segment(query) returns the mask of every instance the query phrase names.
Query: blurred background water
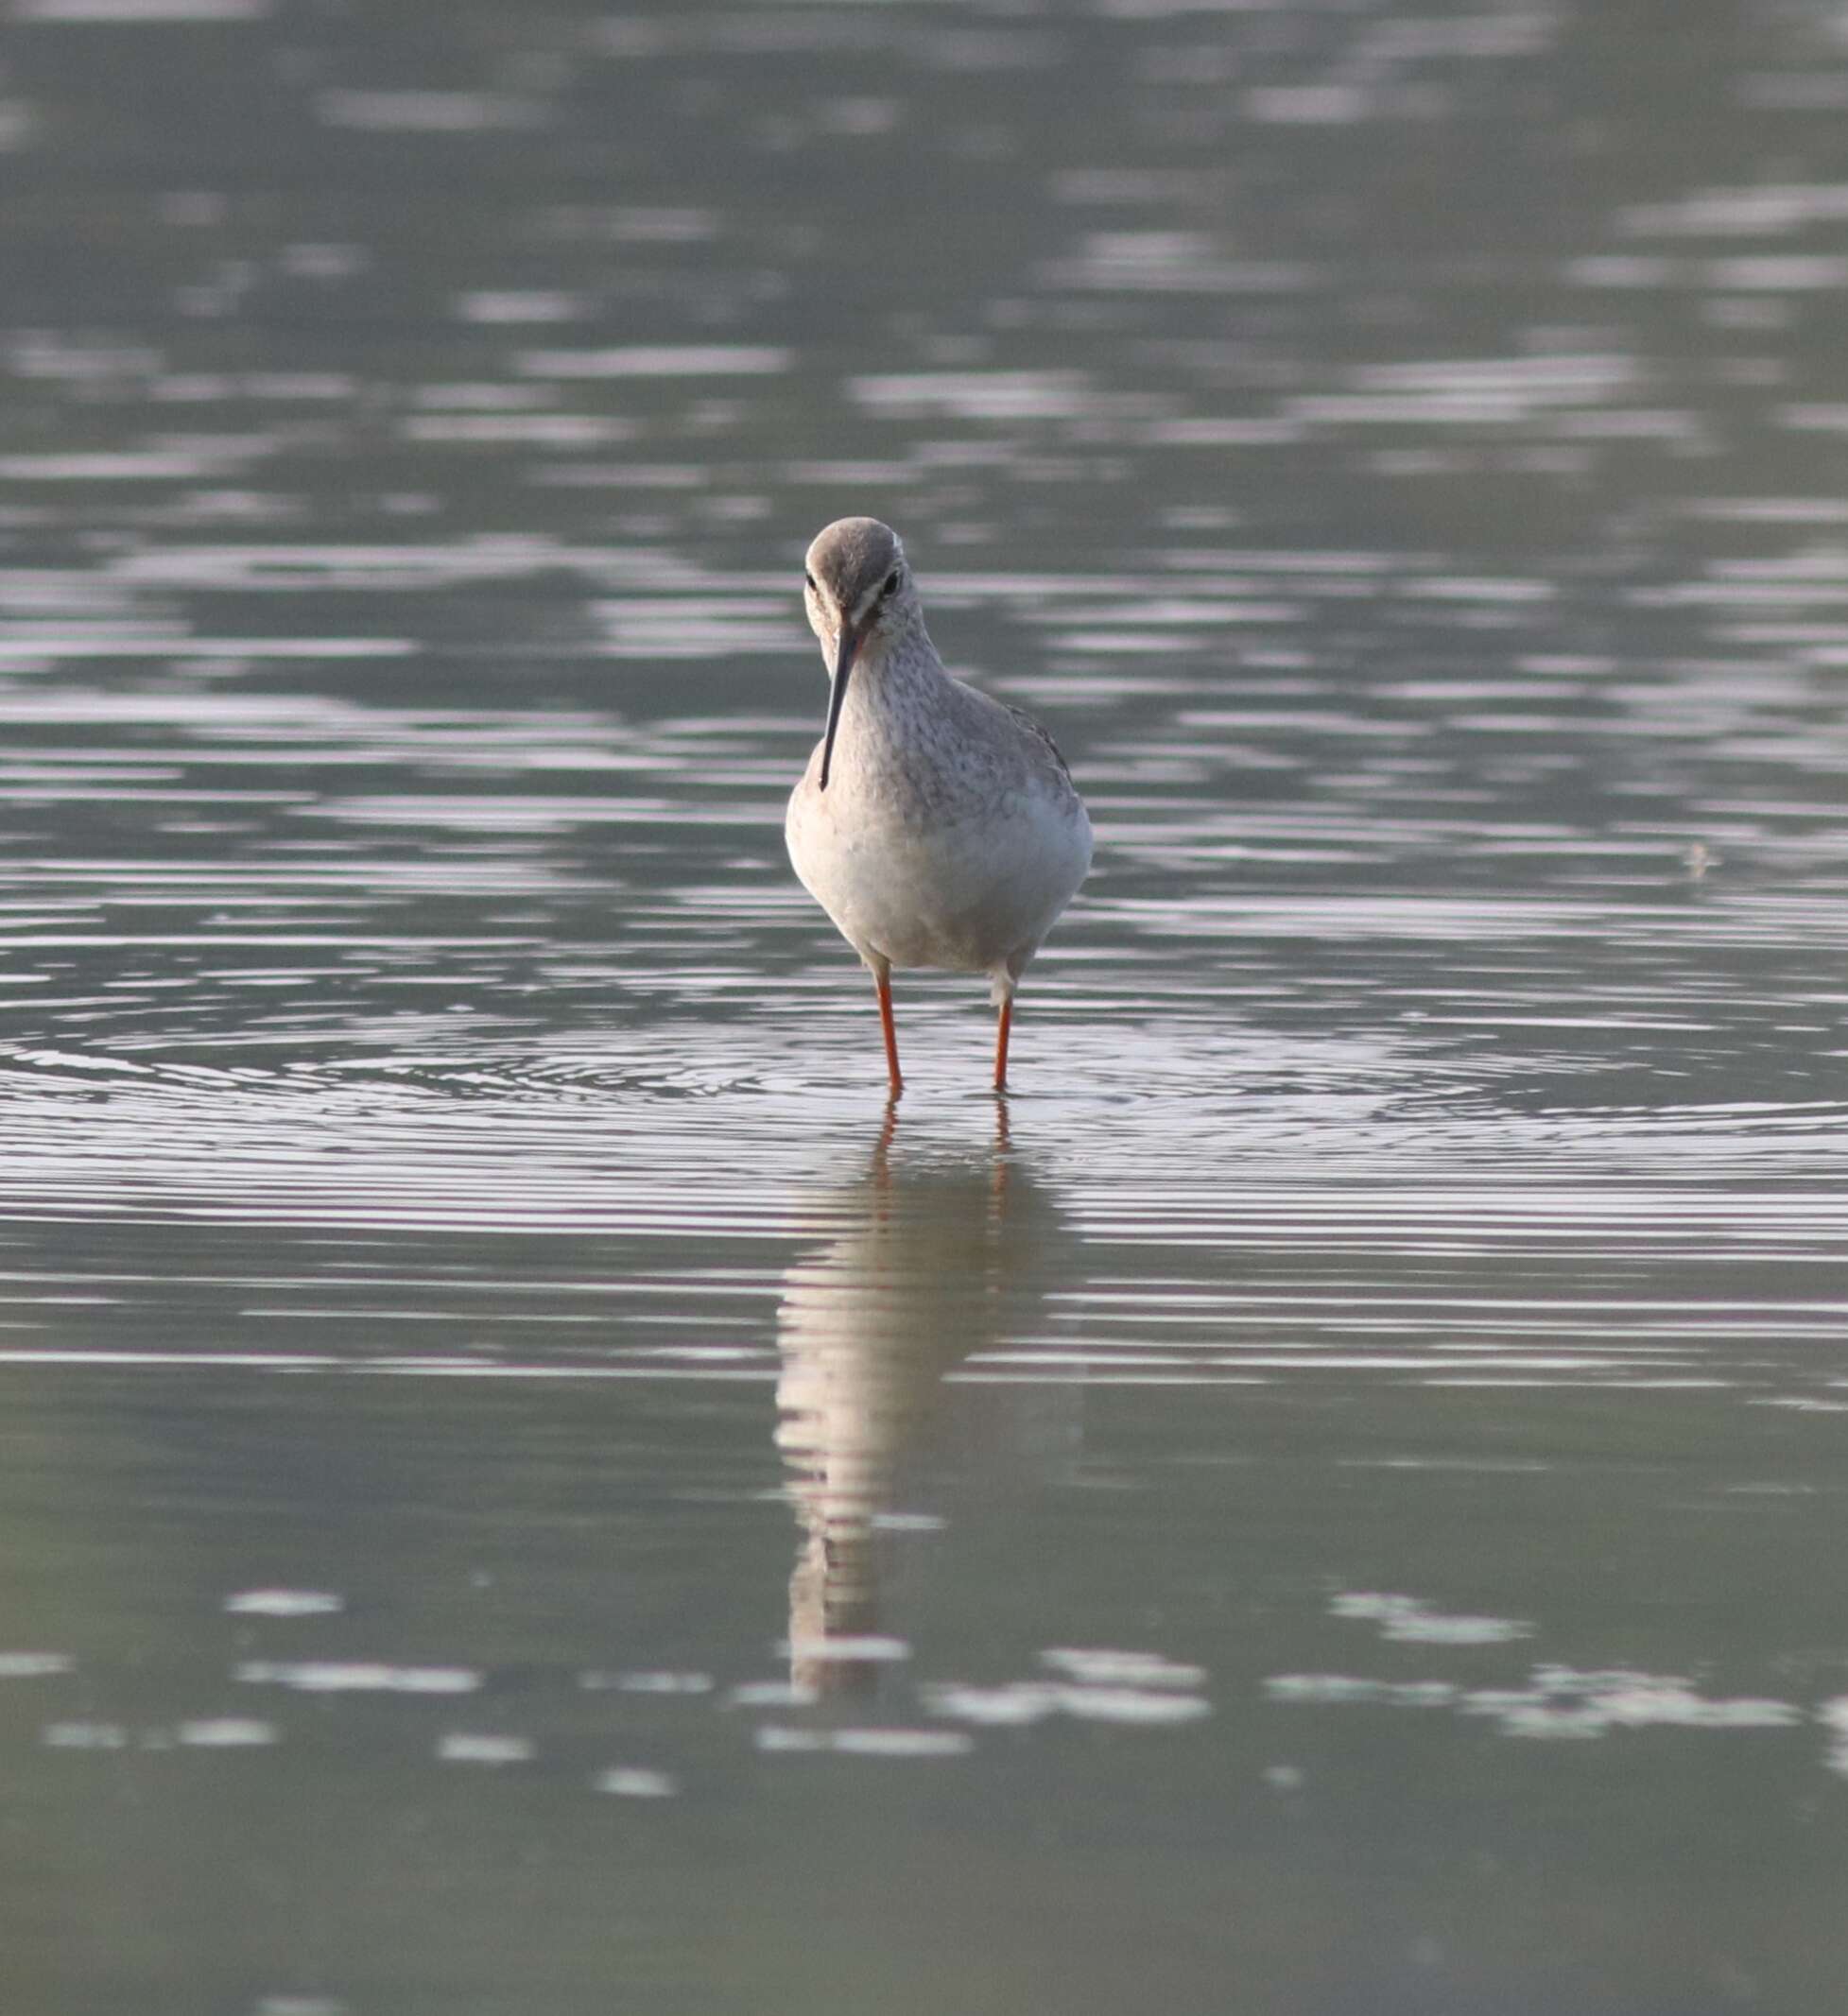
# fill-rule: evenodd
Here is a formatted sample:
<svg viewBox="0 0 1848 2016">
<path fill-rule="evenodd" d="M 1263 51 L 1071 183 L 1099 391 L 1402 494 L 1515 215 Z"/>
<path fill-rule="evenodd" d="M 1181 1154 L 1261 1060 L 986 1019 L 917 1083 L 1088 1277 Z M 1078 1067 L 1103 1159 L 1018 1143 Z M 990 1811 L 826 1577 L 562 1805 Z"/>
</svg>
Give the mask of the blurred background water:
<svg viewBox="0 0 1848 2016">
<path fill-rule="evenodd" d="M 1241 2010 L 1681 2016 L 1839 2006 L 1847 1773 L 1848 991 L 1848 12 L 1838 0 L 751 0 L 554 1 L 9 0 L 0 44 L 0 2006 L 22 2016 L 590 2016 L 590 2012 Z M 902 983 L 908 1094 L 889 1118 L 870 989 L 784 860 L 781 803 L 820 728 L 824 681 L 794 586 L 812 532 L 853 510 L 900 526 L 949 663 L 1053 728 L 1093 807 L 1098 865 L 1023 993 L 1008 1110 L 984 1095 L 988 1013 L 971 982 Z"/>
</svg>

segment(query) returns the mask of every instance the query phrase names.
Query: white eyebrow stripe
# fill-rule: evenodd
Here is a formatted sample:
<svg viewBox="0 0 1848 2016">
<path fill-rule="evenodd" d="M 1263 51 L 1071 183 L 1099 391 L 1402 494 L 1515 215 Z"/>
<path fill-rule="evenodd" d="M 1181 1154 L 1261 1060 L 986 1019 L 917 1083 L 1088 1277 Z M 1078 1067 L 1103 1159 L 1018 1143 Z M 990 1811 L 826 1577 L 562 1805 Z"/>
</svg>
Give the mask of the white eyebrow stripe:
<svg viewBox="0 0 1848 2016">
<path fill-rule="evenodd" d="M 887 585 L 895 576 L 902 573 L 904 558 L 900 555 L 894 557 L 893 564 L 883 578 L 865 593 L 855 610 L 854 619 L 856 625 L 865 619 L 876 603 L 883 598 Z"/>
</svg>

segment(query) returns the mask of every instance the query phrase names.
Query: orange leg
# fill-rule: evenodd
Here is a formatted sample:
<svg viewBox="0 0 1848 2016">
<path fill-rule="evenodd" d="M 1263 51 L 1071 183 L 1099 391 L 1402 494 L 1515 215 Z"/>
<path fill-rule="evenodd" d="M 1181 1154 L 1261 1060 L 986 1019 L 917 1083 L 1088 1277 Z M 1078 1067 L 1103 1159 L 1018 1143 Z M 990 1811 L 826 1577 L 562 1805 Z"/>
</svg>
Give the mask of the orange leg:
<svg viewBox="0 0 1848 2016">
<path fill-rule="evenodd" d="M 889 1092 L 894 1097 L 903 1090 L 903 1081 L 899 1065 L 889 979 L 889 968 L 874 972 L 889 1073 Z"/>
<path fill-rule="evenodd" d="M 993 1086 L 996 1093 L 1005 1092 L 1007 1083 L 1007 1065 L 1012 1008 L 1012 996 L 1007 996 L 1000 1006 L 998 1021 Z"/>
</svg>

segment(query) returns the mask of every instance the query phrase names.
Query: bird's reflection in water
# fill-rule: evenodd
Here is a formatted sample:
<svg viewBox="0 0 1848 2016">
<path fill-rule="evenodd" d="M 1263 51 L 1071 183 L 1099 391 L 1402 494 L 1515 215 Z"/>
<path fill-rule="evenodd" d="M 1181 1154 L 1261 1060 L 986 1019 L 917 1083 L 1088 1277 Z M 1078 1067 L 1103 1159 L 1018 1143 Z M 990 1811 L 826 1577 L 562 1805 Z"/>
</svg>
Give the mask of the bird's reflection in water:
<svg viewBox="0 0 1848 2016">
<path fill-rule="evenodd" d="M 992 1151 L 949 1161 L 907 1157 L 899 1145 L 895 1107 L 857 1180 L 811 1199 L 819 1214 L 846 1221 L 843 1231 L 787 1270 L 779 1313 L 778 1441 L 789 1469 L 788 1490 L 803 1534 L 788 1593 L 792 1681 L 813 1692 L 868 1689 L 881 1662 L 855 1649 L 881 1630 L 874 1532 L 906 1454 L 941 1422 L 944 1376 L 974 1353 L 1032 1330 L 1070 1237 L 1060 1213 L 1010 1146 L 1003 1106 Z M 1068 1425 L 1077 1396 L 1074 1388 L 982 1387 L 985 1414 L 1009 1416 L 1019 1436 L 1044 1438 L 1045 1404 Z"/>
</svg>

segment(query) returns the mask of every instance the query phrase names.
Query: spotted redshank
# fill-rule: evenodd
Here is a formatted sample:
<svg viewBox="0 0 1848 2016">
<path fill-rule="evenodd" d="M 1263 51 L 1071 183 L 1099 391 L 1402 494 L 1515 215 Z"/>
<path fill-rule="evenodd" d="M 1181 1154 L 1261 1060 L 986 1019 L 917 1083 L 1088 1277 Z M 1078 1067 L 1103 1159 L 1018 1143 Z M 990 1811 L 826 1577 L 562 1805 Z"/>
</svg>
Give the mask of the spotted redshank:
<svg viewBox="0 0 1848 2016">
<path fill-rule="evenodd" d="M 911 571 L 896 533 L 873 518 L 846 518 L 820 531 L 806 555 L 805 607 L 832 677 L 826 730 L 789 801 L 785 833 L 796 873 L 873 974 L 892 1093 L 902 1090 L 890 991 L 891 969 L 932 968 L 988 974 L 998 1015 L 993 1084 L 1005 1090 L 1013 997 L 1021 975 L 1089 870 L 1093 839 L 1086 811 L 1056 746 L 1036 721 L 947 674 L 928 635 Z"/>
</svg>

